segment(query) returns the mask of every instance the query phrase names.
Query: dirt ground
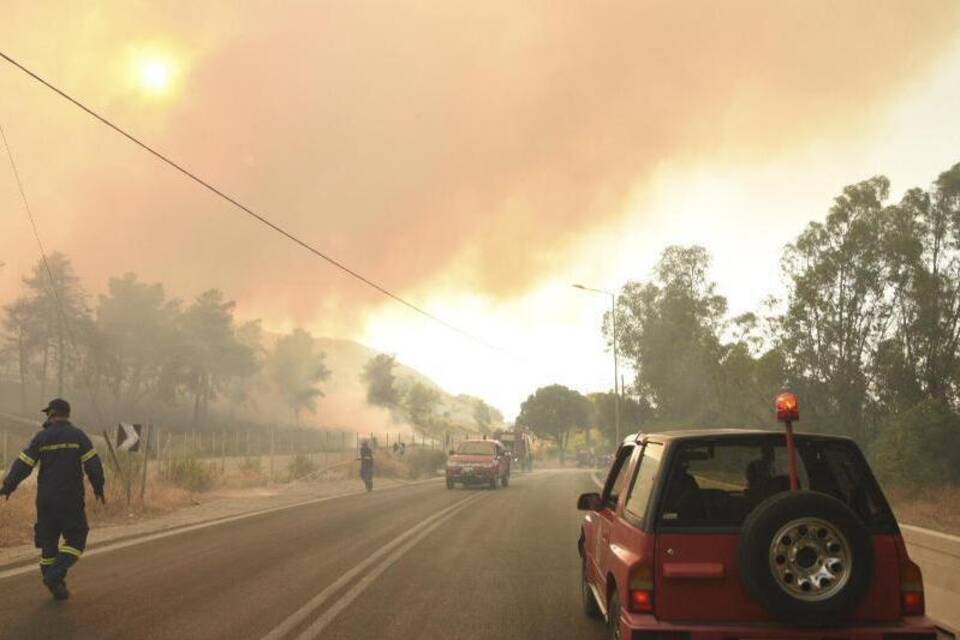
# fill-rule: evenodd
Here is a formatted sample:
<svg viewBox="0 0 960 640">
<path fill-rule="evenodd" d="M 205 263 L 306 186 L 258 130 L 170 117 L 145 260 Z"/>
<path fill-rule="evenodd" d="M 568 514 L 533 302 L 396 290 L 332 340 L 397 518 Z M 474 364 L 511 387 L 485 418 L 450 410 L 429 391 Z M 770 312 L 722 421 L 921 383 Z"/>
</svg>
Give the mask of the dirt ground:
<svg viewBox="0 0 960 640">
<path fill-rule="evenodd" d="M 954 535 L 960 535 L 960 487 L 953 488 L 923 489 L 908 490 L 904 489 L 887 490 L 887 496 L 899 522 Z"/>
</svg>

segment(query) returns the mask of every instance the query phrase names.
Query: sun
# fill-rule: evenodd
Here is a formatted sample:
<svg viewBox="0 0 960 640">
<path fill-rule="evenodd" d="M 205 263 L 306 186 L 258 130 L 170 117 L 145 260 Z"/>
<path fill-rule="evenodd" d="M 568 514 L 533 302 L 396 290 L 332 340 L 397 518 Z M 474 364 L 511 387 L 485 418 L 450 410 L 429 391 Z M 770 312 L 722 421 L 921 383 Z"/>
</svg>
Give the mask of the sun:
<svg viewBox="0 0 960 640">
<path fill-rule="evenodd" d="M 138 65 L 137 71 L 140 87 L 149 93 L 160 95 L 168 93 L 172 87 L 175 71 L 174 63 L 168 58 L 154 56 L 142 59 Z"/>
</svg>

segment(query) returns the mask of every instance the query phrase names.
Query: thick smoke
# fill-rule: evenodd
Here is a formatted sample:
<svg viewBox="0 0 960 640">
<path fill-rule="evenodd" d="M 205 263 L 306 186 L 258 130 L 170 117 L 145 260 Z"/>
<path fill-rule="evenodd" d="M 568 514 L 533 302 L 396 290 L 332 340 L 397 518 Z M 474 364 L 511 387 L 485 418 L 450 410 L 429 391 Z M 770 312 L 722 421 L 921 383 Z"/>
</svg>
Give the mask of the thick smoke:
<svg viewBox="0 0 960 640">
<path fill-rule="evenodd" d="M 828 137 L 853 136 L 956 38 L 960 5 L 954 2 L 570 2 L 437 2 L 371 2 L 247 3 L 228 9 L 182 4 L 112 2 L 70 16 L 59 3 L 19 3 L 0 33 L 4 48 L 307 240 L 395 290 L 417 297 L 440 272 L 456 271 L 461 288 L 497 297 L 520 294 L 563 260 L 584 230 L 618 222 L 626 195 L 662 166 L 695 164 L 700 158 L 760 158 Z M 133 270 L 183 296 L 217 285 L 242 302 L 242 309 L 274 323 L 306 323 L 349 335 L 365 311 L 382 298 L 234 211 L 10 69 L 0 69 L 0 94 L 14 99 L 0 107 L 49 246 L 70 253 L 91 289 L 99 289 L 107 275 Z M 127 56 L 141 42 L 172 50 L 182 63 L 176 91 L 163 99 L 145 98 L 131 88 Z M 4 213 L 2 296 L 6 300 L 16 292 L 16 272 L 35 257 L 25 224 Z M 0 178 L 1 210 L 20 215 L 7 175 Z"/>
</svg>

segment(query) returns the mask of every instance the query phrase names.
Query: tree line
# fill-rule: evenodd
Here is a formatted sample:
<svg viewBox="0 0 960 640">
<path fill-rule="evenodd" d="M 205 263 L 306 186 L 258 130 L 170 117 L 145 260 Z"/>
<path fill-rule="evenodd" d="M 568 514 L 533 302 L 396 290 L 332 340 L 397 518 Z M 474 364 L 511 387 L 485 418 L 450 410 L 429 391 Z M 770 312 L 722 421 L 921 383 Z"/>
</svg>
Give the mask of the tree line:
<svg viewBox="0 0 960 640">
<path fill-rule="evenodd" d="M 143 282 L 132 272 L 108 280 L 106 292 L 97 296 L 92 307 L 67 256 L 56 252 L 37 262 L 23 280 L 23 294 L 2 308 L 2 346 L 0 358 L 8 379 L 13 376 L 19 389 L 19 410 L 25 414 L 34 414 L 37 399 L 72 393 L 84 402 L 108 407 L 115 416 L 139 416 L 148 407 L 188 403 L 192 408 L 192 428 L 202 428 L 208 419 L 211 402 L 221 399 L 233 406 L 251 407 L 255 385 L 265 378 L 283 398 L 297 424 L 303 411 L 315 412 L 318 398 L 323 395 L 320 384 L 331 376 L 324 362 L 325 355 L 315 348 L 313 336 L 299 328 L 278 338 L 271 349 L 265 348 L 260 321 L 239 322 L 235 316 L 235 304 L 216 288 L 205 291 L 189 302 L 168 296 L 162 284 Z"/>
<path fill-rule="evenodd" d="M 144 282 L 131 273 L 109 278 L 104 293 L 91 297 L 83 288 L 68 257 L 60 252 L 40 259 L 22 279 L 22 294 L 1 308 L 0 320 L 0 393 L 24 415 L 36 414 L 36 407 L 50 395 L 69 395 L 97 413 L 96 418 L 112 421 L 161 412 L 165 409 L 189 407 L 190 429 L 205 429 L 211 418 L 211 403 L 221 402 L 221 418 L 233 418 L 235 410 L 259 416 L 264 398 L 279 399 L 288 412 L 286 418 L 299 428 L 305 415 L 317 415 L 326 384 L 333 374 L 317 339 L 300 327 L 278 337 L 263 331 L 259 320 L 241 321 L 236 316 L 236 304 L 217 288 L 205 291 L 189 301 L 169 296 L 163 284 Z M 398 423 L 407 422 L 425 434 L 439 435 L 446 431 L 489 431 L 503 423 L 503 414 L 479 398 L 464 396 L 452 399 L 438 388 L 415 376 L 395 376 L 396 358 L 380 353 L 365 363 L 358 382 L 366 387 L 367 403 L 389 410 Z M 281 416 L 265 415 L 263 419 L 275 423 Z M 10 388 L 14 386 L 19 397 L 11 399 Z"/>
<path fill-rule="evenodd" d="M 782 252 L 782 289 L 755 311 L 730 317 L 727 302 L 710 276 L 711 255 L 701 246 L 670 246 L 663 252 L 649 279 L 626 282 L 615 305 L 618 351 L 634 372 L 624 393 L 637 428 L 648 430 L 684 427 L 769 427 L 772 423 L 772 399 L 781 388 L 790 387 L 800 396 L 802 430 L 849 435 L 866 447 L 885 477 L 921 483 L 960 482 L 960 313 L 960 163 L 940 174 L 928 188 L 912 188 L 897 202 L 890 201 L 890 181 L 881 175 L 843 188 L 823 220 L 811 222 Z M 590 414 L 574 411 L 576 419 L 565 423 L 583 427 L 591 422 Z M 602 329 L 612 344 L 612 319 L 607 311 Z M 535 411 L 525 406 L 519 421 L 535 422 Z"/>
</svg>

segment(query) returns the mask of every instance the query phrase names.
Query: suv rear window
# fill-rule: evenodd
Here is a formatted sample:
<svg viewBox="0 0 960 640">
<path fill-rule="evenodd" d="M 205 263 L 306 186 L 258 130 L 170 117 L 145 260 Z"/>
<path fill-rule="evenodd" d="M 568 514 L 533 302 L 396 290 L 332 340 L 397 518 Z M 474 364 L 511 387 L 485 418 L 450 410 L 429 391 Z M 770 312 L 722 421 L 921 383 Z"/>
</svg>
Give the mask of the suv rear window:
<svg viewBox="0 0 960 640">
<path fill-rule="evenodd" d="M 470 455 L 494 455 L 496 451 L 496 446 L 493 442 L 483 441 L 468 441 L 460 444 L 456 451 L 457 454 Z"/>
<path fill-rule="evenodd" d="M 679 444 L 673 452 L 656 522 L 660 527 L 701 528 L 737 528 L 757 505 L 768 497 L 789 489 L 788 463 L 784 436 L 776 435 L 696 440 Z M 850 442 L 804 437 L 797 437 L 798 471 L 801 488 L 822 492 L 837 498 L 846 504 L 872 528 L 895 528 L 895 521 L 865 461 L 856 446 Z"/>
</svg>

